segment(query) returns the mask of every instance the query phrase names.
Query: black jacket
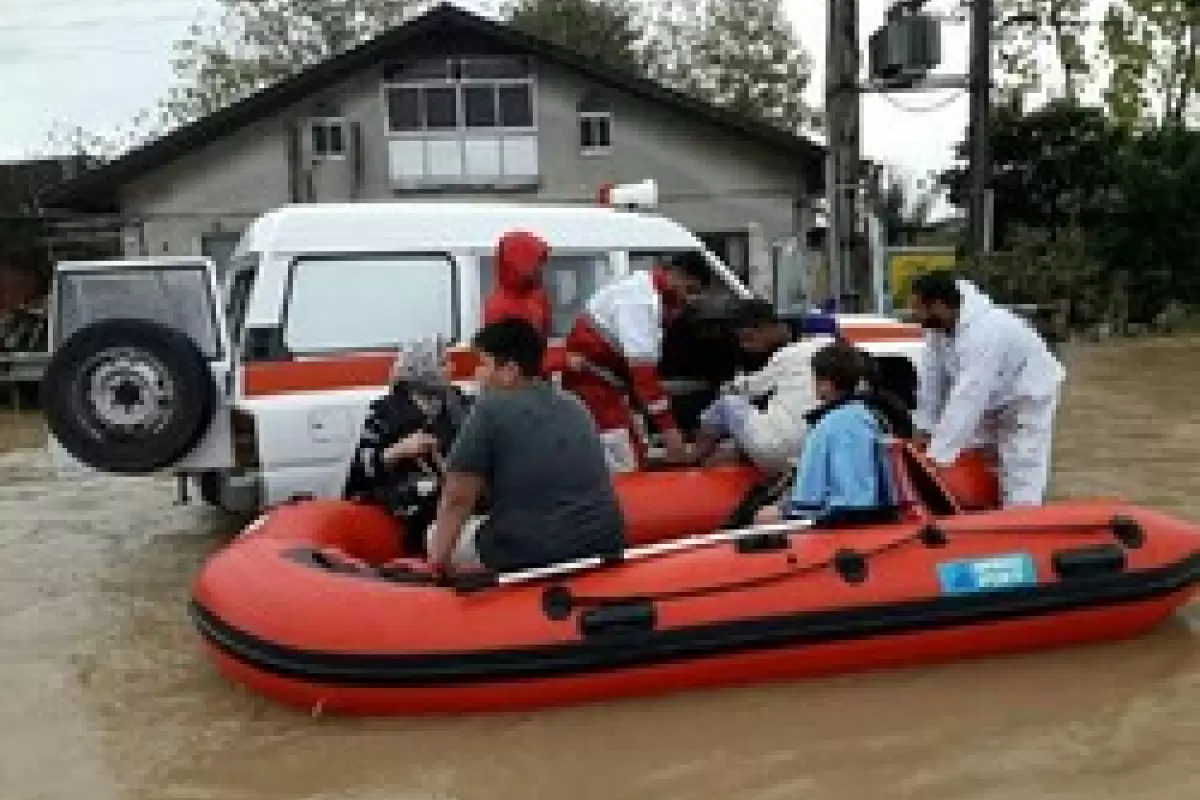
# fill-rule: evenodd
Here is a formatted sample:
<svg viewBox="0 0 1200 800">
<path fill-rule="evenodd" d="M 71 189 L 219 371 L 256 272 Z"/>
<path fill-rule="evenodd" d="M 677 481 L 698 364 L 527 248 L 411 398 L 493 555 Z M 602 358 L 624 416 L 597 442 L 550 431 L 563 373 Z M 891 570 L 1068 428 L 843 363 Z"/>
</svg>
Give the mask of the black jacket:
<svg viewBox="0 0 1200 800">
<path fill-rule="evenodd" d="M 416 461 L 404 461 L 389 467 L 383 463 L 382 456 L 387 448 L 411 434 L 422 430 L 431 434 L 439 441 L 439 452 L 444 456 L 448 453 L 469 407 L 469 398 L 455 387 L 425 384 L 402 380 L 394 385 L 390 392 L 372 403 L 365 422 L 363 432 L 351 462 L 345 489 L 346 498 L 376 502 L 404 520 L 406 527 L 405 551 L 407 555 L 423 554 L 425 530 L 436 515 L 437 493 L 421 493 L 421 479 L 429 477 Z"/>
</svg>

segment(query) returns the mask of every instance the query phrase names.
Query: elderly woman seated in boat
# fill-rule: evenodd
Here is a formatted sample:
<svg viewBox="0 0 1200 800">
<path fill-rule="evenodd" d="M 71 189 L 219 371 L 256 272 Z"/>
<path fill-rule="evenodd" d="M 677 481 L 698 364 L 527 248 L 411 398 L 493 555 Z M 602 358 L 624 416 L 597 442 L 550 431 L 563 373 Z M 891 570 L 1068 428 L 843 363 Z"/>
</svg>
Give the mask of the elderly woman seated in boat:
<svg viewBox="0 0 1200 800">
<path fill-rule="evenodd" d="M 424 551 L 425 532 L 436 512 L 439 464 L 454 442 L 468 406 L 468 398 L 449 382 L 445 362 L 445 345 L 437 340 L 426 340 L 402 346 L 392 373 L 390 391 L 372 404 L 366 419 L 360 441 L 352 458 L 344 494 L 348 498 L 378 503 L 405 521 L 405 553 L 418 554 Z"/>
<path fill-rule="evenodd" d="M 809 428 L 790 491 L 778 504 L 762 508 L 756 517 L 758 523 L 777 522 L 786 519 L 807 519 L 822 524 L 850 524 L 889 521 L 895 517 L 895 493 L 885 440 L 890 428 L 885 411 L 891 404 L 878 395 L 863 395 L 862 390 L 871 372 L 867 355 L 847 343 L 835 342 L 819 350 L 811 359 L 816 393 L 822 405 L 806 416 Z"/>
</svg>

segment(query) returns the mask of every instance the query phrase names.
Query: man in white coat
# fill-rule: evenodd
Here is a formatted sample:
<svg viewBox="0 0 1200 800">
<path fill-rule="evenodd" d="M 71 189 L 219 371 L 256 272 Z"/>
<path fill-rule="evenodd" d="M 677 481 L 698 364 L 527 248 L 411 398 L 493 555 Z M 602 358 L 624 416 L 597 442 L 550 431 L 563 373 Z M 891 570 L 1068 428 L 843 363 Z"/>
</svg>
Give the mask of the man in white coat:
<svg viewBox="0 0 1200 800">
<path fill-rule="evenodd" d="M 911 310 L 926 332 L 926 350 L 919 373 L 918 400 L 914 424 L 923 433 L 929 457 L 940 467 L 952 464 L 964 448 L 995 443 L 998 458 L 1003 506 L 1041 505 L 1047 488 L 1051 454 L 1052 430 L 1064 369 L 1032 326 L 1016 314 L 997 306 L 970 281 L 956 280 L 947 272 L 934 272 L 915 278 L 911 288 Z"/>
<path fill-rule="evenodd" d="M 798 455 L 808 424 L 805 416 L 819 404 L 811 364 L 813 355 L 824 343 L 804 339 L 793 341 L 789 326 L 777 318 L 771 304 L 758 298 L 740 302 L 732 325 L 743 351 L 770 358 L 760 371 L 738 376 L 722 387 L 722 394 L 700 417 L 700 432 L 694 453 L 696 460 L 705 460 L 723 439 L 731 439 L 742 453 L 767 474 L 779 474 L 788 469 L 790 460 Z M 754 401 L 762 402 L 766 406 L 760 409 Z"/>
</svg>

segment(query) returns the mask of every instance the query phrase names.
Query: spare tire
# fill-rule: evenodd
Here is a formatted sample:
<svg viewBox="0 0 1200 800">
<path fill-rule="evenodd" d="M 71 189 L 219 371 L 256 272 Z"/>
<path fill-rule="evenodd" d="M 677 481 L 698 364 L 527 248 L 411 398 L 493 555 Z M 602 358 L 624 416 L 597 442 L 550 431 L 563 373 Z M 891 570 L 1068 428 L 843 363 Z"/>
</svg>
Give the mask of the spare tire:
<svg viewBox="0 0 1200 800">
<path fill-rule="evenodd" d="M 218 392 L 208 362 L 196 344 L 182 332 L 159 323 L 135 319 L 111 319 L 90 324 L 75 332 L 52 356 L 41 384 L 41 399 L 48 426 L 63 448 L 78 460 L 97 469 L 115 473 L 147 473 L 172 465 L 195 448 L 214 418 Z"/>
</svg>

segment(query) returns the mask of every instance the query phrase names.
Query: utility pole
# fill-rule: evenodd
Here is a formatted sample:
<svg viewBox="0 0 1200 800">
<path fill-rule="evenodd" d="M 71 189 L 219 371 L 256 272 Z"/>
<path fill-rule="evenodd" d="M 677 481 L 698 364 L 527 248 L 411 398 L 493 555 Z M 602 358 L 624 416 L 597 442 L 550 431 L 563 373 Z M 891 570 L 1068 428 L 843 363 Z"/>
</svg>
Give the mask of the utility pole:
<svg viewBox="0 0 1200 800">
<path fill-rule="evenodd" d="M 830 287 L 836 307 L 841 311 L 843 296 L 851 295 L 861 307 L 868 289 L 868 276 L 862 241 L 858 234 L 857 210 L 861 160 L 858 13 L 858 0 L 828 0 L 828 15 L 826 61 L 826 119 L 828 162 L 826 171 L 828 215 L 828 248 Z"/>
<path fill-rule="evenodd" d="M 991 237 L 992 226 L 989 221 L 991 181 L 990 123 L 991 112 L 993 0 L 973 0 L 971 19 L 969 84 L 970 90 L 970 135 L 969 252 L 989 252 L 992 246 Z"/>
</svg>

